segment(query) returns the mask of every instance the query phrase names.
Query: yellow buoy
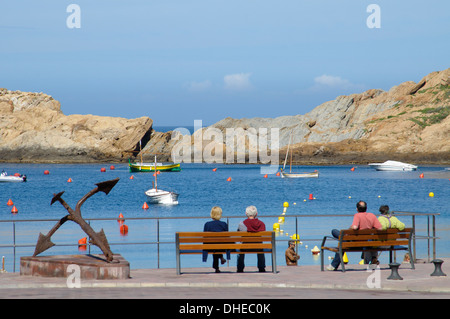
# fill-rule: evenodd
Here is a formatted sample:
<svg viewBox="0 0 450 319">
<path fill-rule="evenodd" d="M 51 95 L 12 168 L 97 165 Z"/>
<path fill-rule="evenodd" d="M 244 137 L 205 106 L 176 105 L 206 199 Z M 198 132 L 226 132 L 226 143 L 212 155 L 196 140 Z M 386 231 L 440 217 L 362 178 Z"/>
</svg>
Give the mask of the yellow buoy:
<svg viewBox="0 0 450 319">
<path fill-rule="evenodd" d="M 429 195 L 429 197 L 434 197 L 434 193 L 432 192 L 430 192 Z"/>
<path fill-rule="evenodd" d="M 279 223 L 274 223 L 273 226 L 273 230 L 275 231 L 279 231 L 280 230 L 280 226 Z"/>
<path fill-rule="evenodd" d="M 346 253 L 344 253 L 343 257 L 343 261 L 345 265 L 346 264 L 349 262 L 348 257 Z"/>
<path fill-rule="evenodd" d="M 287 208 L 288 206 L 289 208 L 289 203 L 288 202 L 284 202 L 283 205 L 283 207 Z"/>
<path fill-rule="evenodd" d="M 278 218 L 278 223 L 284 223 L 285 221 L 285 217 L 281 216 Z"/>
</svg>

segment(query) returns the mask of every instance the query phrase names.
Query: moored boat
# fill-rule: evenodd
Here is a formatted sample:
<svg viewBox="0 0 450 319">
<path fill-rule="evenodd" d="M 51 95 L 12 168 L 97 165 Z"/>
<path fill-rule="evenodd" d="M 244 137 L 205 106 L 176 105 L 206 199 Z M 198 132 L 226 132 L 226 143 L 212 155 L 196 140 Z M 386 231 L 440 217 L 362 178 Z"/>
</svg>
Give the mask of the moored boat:
<svg viewBox="0 0 450 319">
<path fill-rule="evenodd" d="M 396 161 L 389 160 L 383 163 L 369 163 L 368 165 L 374 168 L 378 171 L 413 171 L 417 170 L 418 166 L 410 164 L 397 161 Z"/>
<path fill-rule="evenodd" d="M 129 168 L 130 172 L 154 172 L 155 170 L 155 165 L 157 171 L 172 172 L 177 172 L 181 171 L 181 168 L 179 163 L 169 163 L 171 162 L 163 163 L 151 163 L 138 162 L 132 163 L 129 159 Z"/>
<path fill-rule="evenodd" d="M 158 190 L 157 183 L 157 176 L 159 172 L 158 171 L 160 170 L 156 162 L 156 157 L 155 155 L 155 160 L 154 167 L 156 167 L 156 172 L 155 170 L 154 175 L 155 179 L 153 187 L 145 192 L 145 194 L 147 197 L 147 202 L 150 204 L 165 204 L 174 205 L 178 204 L 178 198 L 179 194 L 171 191 L 167 191 L 159 189 Z"/>
<path fill-rule="evenodd" d="M 287 173 L 282 171 L 281 173 L 281 177 L 284 178 L 318 178 L 319 176 L 319 172 L 317 171 L 313 172 L 295 173 Z"/>
<path fill-rule="evenodd" d="M 24 175 L 18 174 L 12 175 L 8 175 L 5 171 L 2 171 L 1 175 L 0 173 L 0 182 L 26 182 L 27 177 Z"/>
</svg>

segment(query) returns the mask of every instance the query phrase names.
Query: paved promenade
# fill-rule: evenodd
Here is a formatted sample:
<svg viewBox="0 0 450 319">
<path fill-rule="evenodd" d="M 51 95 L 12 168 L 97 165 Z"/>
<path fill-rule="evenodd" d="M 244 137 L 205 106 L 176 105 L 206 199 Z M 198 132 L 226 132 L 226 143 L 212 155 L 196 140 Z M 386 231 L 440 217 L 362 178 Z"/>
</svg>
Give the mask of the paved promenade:
<svg viewBox="0 0 450 319">
<path fill-rule="evenodd" d="M 247 266 L 244 273 L 235 273 L 235 266 L 221 266 L 222 273 L 217 274 L 210 268 L 182 268 L 182 275 L 176 275 L 176 269 L 147 269 L 131 270 L 131 278 L 124 280 L 80 280 L 81 288 L 69 288 L 66 278 L 50 278 L 30 276 L 22 276 L 18 273 L 0 273 L 0 298 L 127 298 L 188 299 L 259 299 L 356 298 L 450 298 L 450 259 L 445 259 L 441 269 L 447 276 L 435 277 L 429 276 L 434 270 L 434 263 L 417 263 L 415 270 L 410 269 L 409 264 L 401 264 L 399 273 L 403 280 L 387 280 L 392 272 L 387 265 L 382 265 L 376 270 L 368 270 L 365 265 L 347 265 L 348 270 L 344 273 L 340 271 L 320 271 L 320 265 L 291 267 L 278 266 L 278 274 L 273 274 L 269 265 L 266 273 L 258 273 L 256 268 Z"/>
</svg>

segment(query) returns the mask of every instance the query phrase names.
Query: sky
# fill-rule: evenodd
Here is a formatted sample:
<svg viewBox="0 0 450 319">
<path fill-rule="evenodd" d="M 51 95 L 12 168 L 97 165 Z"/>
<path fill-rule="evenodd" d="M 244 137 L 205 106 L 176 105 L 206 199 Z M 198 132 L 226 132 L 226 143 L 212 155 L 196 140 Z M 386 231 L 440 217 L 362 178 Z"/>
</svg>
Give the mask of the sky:
<svg viewBox="0 0 450 319">
<path fill-rule="evenodd" d="M 405 81 L 419 82 L 426 74 L 450 68 L 450 1 L 350 0 L 303 1 L 299 0 L 144 0 L 119 1 L 115 0 L 13 0 L 0 0 L 0 87 L 15 90 L 47 93 L 60 102 L 64 114 L 88 114 L 129 118 L 147 116 L 153 119 L 155 126 L 194 126 L 194 120 L 202 120 L 203 125 L 211 125 L 226 117 L 241 118 L 264 117 L 305 114 L 317 106 L 338 96 L 361 92 L 373 88 L 386 90 Z"/>
</svg>

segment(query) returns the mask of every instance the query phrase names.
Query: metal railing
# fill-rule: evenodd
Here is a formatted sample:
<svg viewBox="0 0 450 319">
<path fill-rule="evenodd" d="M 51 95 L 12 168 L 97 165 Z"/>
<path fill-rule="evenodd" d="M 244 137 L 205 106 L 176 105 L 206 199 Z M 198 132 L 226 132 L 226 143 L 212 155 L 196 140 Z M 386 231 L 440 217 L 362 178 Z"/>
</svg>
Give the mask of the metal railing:
<svg viewBox="0 0 450 319">
<path fill-rule="evenodd" d="M 441 215 L 438 213 L 402 212 L 395 212 L 395 215 L 405 217 L 410 216 L 413 230 L 413 248 L 412 257 L 416 260 L 416 239 L 420 239 L 427 240 L 427 261 L 430 262 L 430 253 L 436 260 L 436 240 L 439 239 L 436 235 L 436 216 Z M 160 236 L 160 220 L 175 220 L 179 221 L 185 219 L 209 219 L 209 216 L 186 217 L 180 216 L 178 217 L 129 217 L 125 219 L 138 221 L 143 220 L 152 220 L 156 221 L 156 241 L 122 242 L 109 242 L 109 245 L 156 245 L 157 257 L 157 268 L 160 268 L 160 245 L 175 244 L 175 241 L 161 241 Z M 57 219 L 31 219 L 27 220 L 0 220 L 0 223 L 12 223 L 12 244 L 0 244 L 0 249 L 5 248 L 13 248 L 13 272 L 16 272 L 16 261 L 17 255 L 16 248 L 30 248 L 35 247 L 36 243 L 30 243 L 20 244 L 16 243 L 16 224 L 21 223 L 29 223 L 52 222 L 60 221 Z M 308 218 L 335 218 L 339 217 L 352 218 L 354 214 L 314 214 L 290 215 L 282 215 L 288 219 L 295 219 L 295 234 L 299 234 L 299 219 Z M 416 235 L 417 217 L 426 217 L 427 221 L 426 230 L 426 235 Z M 84 218 L 89 223 L 96 221 L 116 221 L 118 218 Z M 320 238 L 314 238 L 302 237 L 301 242 L 316 241 L 322 241 L 324 233 L 320 232 Z M 223 216 L 221 220 L 226 220 L 227 224 L 230 225 L 230 219 L 238 219 L 242 220 L 244 216 Z M 272 218 L 277 218 L 282 217 L 279 215 L 261 215 L 258 219 L 265 220 Z M 63 247 L 64 246 L 78 246 L 78 244 L 56 244 L 55 246 Z M 290 238 L 282 239 L 278 238 L 276 242 L 283 241 L 287 241 L 291 240 Z M 87 245 L 89 247 L 88 254 L 91 247 L 88 240 Z"/>
</svg>

